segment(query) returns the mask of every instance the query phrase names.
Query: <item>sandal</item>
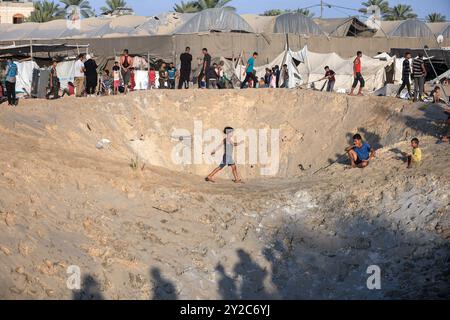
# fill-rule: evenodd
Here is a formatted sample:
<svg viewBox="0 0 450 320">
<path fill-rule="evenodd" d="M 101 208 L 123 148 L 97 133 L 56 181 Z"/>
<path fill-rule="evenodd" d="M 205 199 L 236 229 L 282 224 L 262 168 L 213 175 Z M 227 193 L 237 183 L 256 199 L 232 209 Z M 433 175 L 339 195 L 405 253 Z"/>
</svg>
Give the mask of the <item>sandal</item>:
<svg viewBox="0 0 450 320">
<path fill-rule="evenodd" d="M 205 181 L 208 182 L 215 183 L 215 181 L 210 179 L 207 177 L 206 176 Z"/>
</svg>

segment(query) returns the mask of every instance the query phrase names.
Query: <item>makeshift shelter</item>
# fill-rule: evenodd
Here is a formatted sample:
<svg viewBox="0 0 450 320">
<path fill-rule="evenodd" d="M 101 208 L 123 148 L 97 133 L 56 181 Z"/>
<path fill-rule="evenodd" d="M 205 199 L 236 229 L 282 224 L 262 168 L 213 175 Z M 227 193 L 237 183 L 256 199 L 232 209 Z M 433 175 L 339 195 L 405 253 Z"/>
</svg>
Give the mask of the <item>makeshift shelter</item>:
<svg viewBox="0 0 450 320">
<path fill-rule="evenodd" d="M 241 17 L 237 14 L 233 8 L 215 8 L 203 10 L 196 14 L 174 31 L 175 34 L 209 32 L 239 32 L 254 33 L 254 31 L 248 23 Z"/>
<path fill-rule="evenodd" d="M 371 37 L 375 34 L 377 30 L 368 27 L 366 24 L 355 17 L 350 17 L 348 18 L 316 19 L 312 20 L 329 36 L 338 37 Z"/>
<path fill-rule="evenodd" d="M 286 13 L 276 17 L 273 32 L 276 33 L 289 33 L 305 35 L 312 35 L 316 36 L 320 35 L 324 35 L 323 30 L 310 18 L 302 14 L 298 13 Z"/>
<path fill-rule="evenodd" d="M 32 57 L 33 54 L 40 53 L 46 53 L 50 54 L 51 53 L 67 51 L 76 50 L 86 50 L 90 45 L 79 45 L 57 44 L 41 44 L 31 43 L 33 44 L 15 45 L 0 47 L 0 56 L 9 55 L 28 55 Z"/>
<path fill-rule="evenodd" d="M 421 38 L 434 37 L 433 33 L 427 25 L 427 24 L 419 20 L 415 19 L 407 19 L 409 20 L 391 21 L 381 21 L 379 26 L 379 30 L 376 32 L 375 37 L 416 37 Z"/>
<path fill-rule="evenodd" d="M 286 49 L 275 58 L 274 60 L 267 64 L 254 68 L 258 79 L 264 77 L 266 69 L 267 68 L 271 69 L 277 65 L 281 70 L 283 65 L 286 64 L 288 69 L 289 79 L 287 87 L 290 88 L 294 88 L 299 86 L 303 84 L 303 78 L 297 68 L 296 64 L 297 64 L 294 58 L 295 53 L 290 50 Z M 241 58 L 241 62 L 235 68 L 235 74 L 237 78 L 241 81 L 243 81 L 245 77 L 243 74 L 245 70 L 246 60 Z M 281 78 L 279 85 L 281 85 L 283 80 Z"/>
<path fill-rule="evenodd" d="M 311 52 L 306 46 L 301 50 L 292 54 L 292 57 L 297 61 L 301 62 L 297 67 L 303 79 L 309 83 L 316 81 L 324 77 L 325 72 L 323 67 L 328 66 L 336 73 L 335 91 L 349 90 L 353 81 L 353 58 L 349 59 L 344 59 L 335 53 L 324 54 Z M 374 91 L 384 86 L 386 78 L 385 68 L 393 64 L 395 59 L 391 58 L 384 61 L 363 55 L 361 61 L 363 70 L 362 74 L 366 82 L 366 90 L 370 91 Z"/>
<path fill-rule="evenodd" d="M 450 38 L 450 22 L 442 22 L 438 23 L 427 23 L 427 25 L 436 37 L 437 37 L 440 35 L 441 35 L 445 38 Z"/>
</svg>

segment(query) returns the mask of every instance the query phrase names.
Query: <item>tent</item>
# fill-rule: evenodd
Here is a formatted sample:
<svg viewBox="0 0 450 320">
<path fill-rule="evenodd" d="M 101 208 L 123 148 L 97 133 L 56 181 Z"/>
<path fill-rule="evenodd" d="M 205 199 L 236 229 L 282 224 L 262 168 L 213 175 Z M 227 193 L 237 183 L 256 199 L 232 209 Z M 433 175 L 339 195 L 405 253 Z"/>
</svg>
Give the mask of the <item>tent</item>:
<svg viewBox="0 0 450 320">
<path fill-rule="evenodd" d="M 440 35 L 443 35 L 444 38 L 450 38 L 450 22 L 441 22 L 439 23 L 427 23 L 427 25 L 436 37 Z"/>
<path fill-rule="evenodd" d="M 353 81 L 353 58 L 349 59 L 344 59 L 335 53 L 324 54 L 320 53 L 315 53 L 308 50 L 307 45 L 303 49 L 292 54 L 293 58 L 301 62 L 297 67 L 303 79 L 309 83 L 320 79 L 325 75 L 324 67 L 329 66 L 336 74 L 335 90 L 346 90 L 350 88 Z M 366 90 L 370 91 L 374 91 L 384 86 L 386 78 L 385 68 L 394 63 L 394 57 L 384 61 L 366 56 L 362 56 L 362 73 L 366 83 Z"/>
<path fill-rule="evenodd" d="M 264 77 L 266 68 L 272 69 L 273 67 L 277 65 L 282 68 L 283 64 L 287 65 L 289 76 L 288 88 L 294 88 L 303 84 L 303 79 L 300 73 L 297 68 L 294 58 L 295 53 L 290 50 L 286 50 L 279 54 L 274 60 L 269 63 L 255 68 L 256 76 L 259 79 Z M 241 81 L 243 81 L 245 77 L 244 75 L 246 63 L 246 60 L 242 59 L 240 64 L 235 67 L 235 74 L 237 78 Z M 283 79 L 280 79 L 280 86 Z"/>
<path fill-rule="evenodd" d="M 375 37 L 421 37 L 425 38 L 434 36 L 433 33 L 427 25 L 427 24 L 419 20 L 415 19 L 407 19 L 409 20 L 391 21 L 381 21 L 379 26 L 379 30 L 376 32 Z"/>
<path fill-rule="evenodd" d="M 218 32 L 239 32 L 254 33 L 254 31 L 248 23 L 241 17 L 237 14 L 233 8 L 215 8 L 204 10 L 196 14 L 173 32 L 176 34 L 197 33 L 202 32 L 209 32 L 213 31 Z"/>
<path fill-rule="evenodd" d="M 321 28 L 310 18 L 302 14 L 298 13 L 287 13 L 280 15 L 275 18 L 274 33 L 290 33 L 308 35 L 314 35 L 316 36 L 325 34 L 324 33 Z"/>
<path fill-rule="evenodd" d="M 350 17 L 348 18 L 316 19 L 314 21 L 322 30 L 330 36 L 337 37 L 344 37 L 348 36 L 355 37 L 372 37 L 376 32 L 376 30 L 369 28 L 366 24 L 355 17 Z"/>
</svg>

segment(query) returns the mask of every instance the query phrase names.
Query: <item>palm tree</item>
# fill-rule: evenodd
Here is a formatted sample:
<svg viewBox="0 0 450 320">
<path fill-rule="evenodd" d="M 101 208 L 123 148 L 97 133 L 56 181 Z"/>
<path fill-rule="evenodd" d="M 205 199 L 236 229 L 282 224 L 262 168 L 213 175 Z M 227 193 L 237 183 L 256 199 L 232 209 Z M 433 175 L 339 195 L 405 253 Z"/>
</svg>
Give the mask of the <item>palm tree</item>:
<svg viewBox="0 0 450 320">
<path fill-rule="evenodd" d="M 312 12 L 308 9 L 298 9 L 291 11 L 297 13 L 298 13 L 310 18 L 313 18 L 314 17 L 314 13 Z"/>
<path fill-rule="evenodd" d="M 263 14 L 260 15 L 265 16 L 275 16 L 280 15 L 286 12 L 285 10 L 277 9 L 266 10 Z"/>
<path fill-rule="evenodd" d="M 384 17 L 385 20 L 392 21 L 401 20 L 412 19 L 417 18 L 417 14 L 413 13 L 413 8 L 409 5 L 400 4 L 390 9 L 388 12 Z"/>
<path fill-rule="evenodd" d="M 82 17 L 85 18 L 91 17 L 95 15 L 93 10 L 88 0 L 61 0 L 59 1 L 63 4 L 63 8 L 60 12 L 61 15 L 66 16 L 66 18 L 70 18 L 73 13 L 74 15 L 74 12 L 68 14 L 68 17 L 66 14 L 66 10 L 71 6 L 76 6 L 80 8 L 80 12 Z"/>
<path fill-rule="evenodd" d="M 35 1 L 34 4 L 34 10 L 31 14 L 27 21 L 34 22 L 42 23 L 43 22 L 47 22 L 53 20 L 59 11 L 59 5 L 52 2 L 54 1 L 50 2 L 46 0 L 42 0 L 44 1 Z"/>
<path fill-rule="evenodd" d="M 106 6 L 101 7 L 100 10 L 103 12 L 113 11 L 118 9 L 119 8 L 123 8 L 127 7 L 127 2 L 124 0 L 106 0 Z"/>
<path fill-rule="evenodd" d="M 380 9 L 381 14 L 384 15 L 389 12 L 389 5 L 388 1 L 384 0 L 367 0 L 369 1 L 362 2 L 362 5 L 366 7 L 371 7 L 369 6 L 375 5 L 379 7 Z"/>
<path fill-rule="evenodd" d="M 434 12 L 427 15 L 426 20 L 426 21 L 430 23 L 439 22 L 445 22 L 446 20 L 446 16 L 439 13 Z"/>
<path fill-rule="evenodd" d="M 175 4 L 174 8 L 173 8 L 175 12 L 182 13 L 194 13 L 199 11 L 200 9 L 197 1 L 189 1 L 185 3 L 184 1 L 180 1 L 182 2 L 179 4 Z"/>
<path fill-rule="evenodd" d="M 233 0 L 198 0 L 197 2 L 201 12 L 201 10 L 203 10 L 211 8 L 220 8 L 224 7 Z"/>
</svg>

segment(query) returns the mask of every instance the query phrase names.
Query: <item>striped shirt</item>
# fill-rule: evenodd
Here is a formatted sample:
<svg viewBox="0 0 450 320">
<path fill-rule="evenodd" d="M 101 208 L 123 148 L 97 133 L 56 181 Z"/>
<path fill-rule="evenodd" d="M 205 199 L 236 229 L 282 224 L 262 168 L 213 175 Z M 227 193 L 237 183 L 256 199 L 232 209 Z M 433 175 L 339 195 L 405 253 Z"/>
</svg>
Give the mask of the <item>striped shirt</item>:
<svg viewBox="0 0 450 320">
<path fill-rule="evenodd" d="M 417 58 L 413 60 L 413 76 L 416 78 L 421 77 L 424 75 L 422 67 L 424 64 L 423 59 L 421 58 Z"/>
</svg>

